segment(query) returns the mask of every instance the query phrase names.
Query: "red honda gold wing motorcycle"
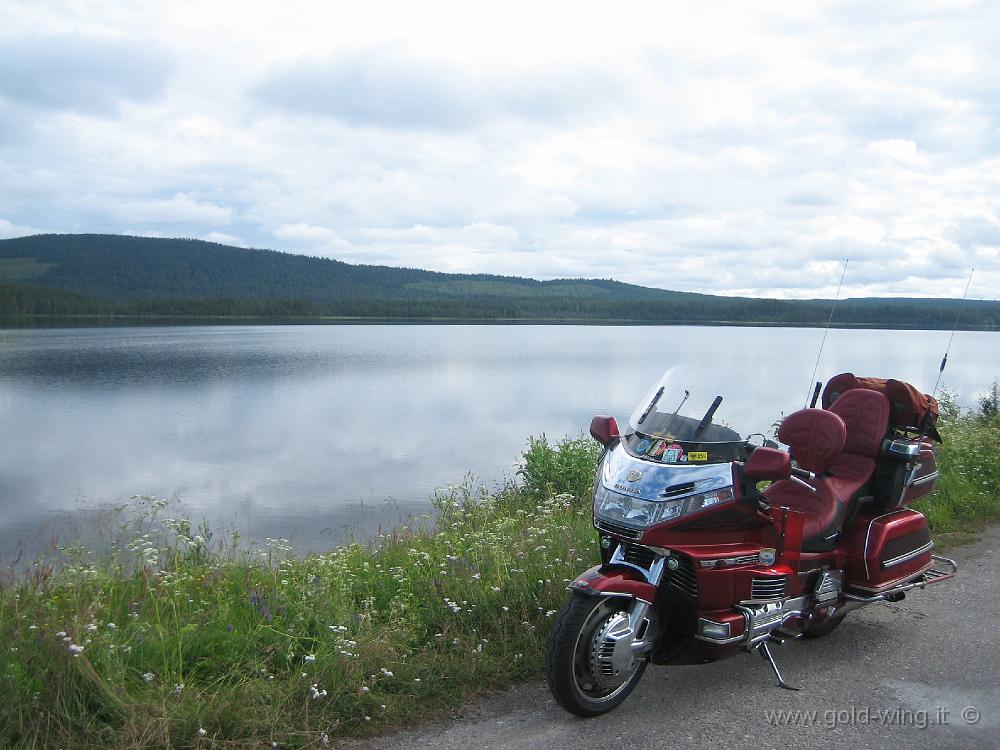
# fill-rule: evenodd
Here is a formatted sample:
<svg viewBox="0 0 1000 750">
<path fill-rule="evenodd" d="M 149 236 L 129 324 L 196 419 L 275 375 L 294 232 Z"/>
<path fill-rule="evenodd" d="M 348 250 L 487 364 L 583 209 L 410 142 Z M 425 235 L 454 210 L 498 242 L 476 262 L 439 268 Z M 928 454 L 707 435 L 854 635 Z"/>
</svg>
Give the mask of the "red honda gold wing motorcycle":
<svg viewBox="0 0 1000 750">
<path fill-rule="evenodd" d="M 930 493 L 936 480 L 937 403 L 903 382 L 839 375 L 826 384 L 821 407 L 802 409 L 783 418 L 776 435 L 789 453 L 754 430 L 756 398 L 749 383 L 726 367 L 681 365 L 668 371 L 635 410 L 623 437 L 613 417 L 594 417 L 590 434 L 605 446 L 597 471 L 593 501 L 594 525 L 598 532 L 602 564 L 585 571 L 569 585 L 570 596 L 557 618 L 548 648 L 547 675 L 552 694 L 567 711 L 583 716 L 597 716 L 618 706 L 635 687 L 648 664 L 695 664 L 755 650 L 768 661 L 781 687 L 787 688 L 768 645 L 798 637 L 816 638 L 833 631 L 853 608 L 880 601 L 900 601 L 907 591 L 948 580 L 958 571 L 954 561 L 934 555 L 925 517 L 905 505 Z"/>
</svg>

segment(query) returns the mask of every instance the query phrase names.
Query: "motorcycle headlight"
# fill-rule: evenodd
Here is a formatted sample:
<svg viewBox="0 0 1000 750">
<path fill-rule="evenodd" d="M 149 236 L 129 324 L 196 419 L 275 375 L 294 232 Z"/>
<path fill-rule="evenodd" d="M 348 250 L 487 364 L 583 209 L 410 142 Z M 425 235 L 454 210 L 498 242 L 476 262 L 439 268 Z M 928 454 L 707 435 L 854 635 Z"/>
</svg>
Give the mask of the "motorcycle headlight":
<svg viewBox="0 0 1000 750">
<path fill-rule="evenodd" d="M 594 514 L 596 518 L 636 529 L 642 529 L 694 513 L 733 498 L 732 487 L 725 487 L 676 499 L 651 501 L 610 491 L 599 483 L 594 493 Z"/>
</svg>

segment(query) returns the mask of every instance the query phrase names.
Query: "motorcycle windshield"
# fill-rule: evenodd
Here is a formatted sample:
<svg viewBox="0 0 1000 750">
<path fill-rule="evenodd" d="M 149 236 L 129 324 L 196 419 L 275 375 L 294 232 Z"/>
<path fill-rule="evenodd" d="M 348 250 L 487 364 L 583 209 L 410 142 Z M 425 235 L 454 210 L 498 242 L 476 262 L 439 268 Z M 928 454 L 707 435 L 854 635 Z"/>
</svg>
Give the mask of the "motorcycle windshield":
<svg viewBox="0 0 1000 750">
<path fill-rule="evenodd" d="M 711 463 L 740 460 L 745 453 L 745 440 L 760 429 L 757 424 L 757 395 L 752 385 L 738 373 L 728 368 L 716 365 L 681 364 L 668 370 L 652 388 L 630 417 L 630 429 L 625 441 L 627 449 L 637 457 L 664 463 Z"/>
</svg>

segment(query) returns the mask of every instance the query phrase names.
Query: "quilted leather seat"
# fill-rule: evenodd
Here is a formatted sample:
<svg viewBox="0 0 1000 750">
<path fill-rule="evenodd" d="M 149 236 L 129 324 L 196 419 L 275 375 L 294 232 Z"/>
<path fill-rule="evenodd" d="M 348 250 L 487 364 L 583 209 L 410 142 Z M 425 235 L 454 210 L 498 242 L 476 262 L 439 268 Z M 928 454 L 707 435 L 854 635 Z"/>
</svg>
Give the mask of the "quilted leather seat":
<svg viewBox="0 0 1000 750">
<path fill-rule="evenodd" d="M 829 476 L 828 480 L 835 494 L 841 502 L 849 502 L 855 495 L 864 493 L 875 469 L 882 443 L 888 428 L 890 405 L 886 396 L 876 391 L 857 389 L 842 393 L 829 407 L 829 411 L 841 417 L 847 427 L 847 437 L 842 453 L 828 465 Z"/>
<path fill-rule="evenodd" d="M 882 441 L 887 431 L 889 416 L 889 401 L 883 394 L 874 391 L 855 389 L 842 394 L 830 405 L 829 410 L 805 409 L 787 416 L 779 429 L 778 439 L 790 446 L 792 455 L 800 467 L 819 475 L 812 483 L 815 493 L 791 480 L 776 481 L 763 493 L 772 507 L 788 506 L 804 514 L 803 551 L 826 551 L 834 546 L 851 498 L 865 492 L 874 472 Z"/>
</svg>

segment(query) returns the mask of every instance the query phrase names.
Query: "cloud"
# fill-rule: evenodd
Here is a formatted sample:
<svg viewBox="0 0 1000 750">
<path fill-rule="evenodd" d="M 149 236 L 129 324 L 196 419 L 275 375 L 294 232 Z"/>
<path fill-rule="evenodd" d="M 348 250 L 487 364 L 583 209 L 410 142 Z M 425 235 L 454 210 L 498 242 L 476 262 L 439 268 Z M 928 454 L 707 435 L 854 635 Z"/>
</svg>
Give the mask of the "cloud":
<svg viewBox="0 0 1000 750">
<path fill-rule="evenodd" d="M 168 199 L 156 199 L 141 201 L 126 201 L 110 207 L 115 216 L 126 221 L 172 224 L 227 225 L 231 222 L 233 213 L 231 208 L 204 201 L 200 201 L 186 193 L 178 193 Z"/>
<path fill-rule="evenodd" d="M 843 295 L 960 295 L 970 266 L 977 266 L 972 296 L 998 297 L 1000 288 L 1000 50 L 995 43 L 1000 4 L 916 6 L 908 2 L 750 5 L 734 2 L 641 4 L 628 14 L 597 0 L 547 4 L 518 0 L 500 6 L 432 0 L 417 4 L 372 0 L 351 9 L 305 0 L 294 14 L 281 5 L 248 0 L 237 15 L 189 0 L 171 4 L 121 3 L 91 8 L 10 0 L 0 43 L 0 204 L 4 220 L 17 227 L 198 237 L 360 262 L 538 277 L 592 276 L 679 290 L 795 297 L 833 296 L 845 258 L 851 258 Z"/>
<path fill-rule="evenodd" d="M 171 66 L 168 58 L 153 45 L 136 39 L 107 38 L 71 35 L 52 35 L 4 39 L 0 47 L 0 95 L 14 101 L 44 109 L 74 111 L 88 114 L 111 115 L 117 113 L 122 102 L 148 102 L 157 98 L 164 89 Z"/>
<path fill-rule="evenodd" d="M 292 113 L 333 117 L 355 124 L 403 129 L 462 129 L 482 124 L 494 117 L 513 116 L 549 122 L 583 114 L 600 106 L 608 99 L 623 96 L 625 84 L 608 71 L 591 68 L 551 70 L 477 70 L 446 64 L 392 47 L 363 50 L 321 61 L 301 61 L 272 72 L 250 90 L 252 96 L 266 105 Z"/>
<path fill-rule="evenodd" d="M 6 239 L 41 233 L 39 231 L 27 226 L 15 224 L 5 219 L 0 218 L 0 239 Z"/>
<path fill-rule="evenodd" d="M 981 216 L 962 217 L 949 233 L 950 237 L 959 245 L 964 248 L 985 247 L 1000 248 L 1000 223 L 993 219 L 989 219 Z"/>
</svg>

